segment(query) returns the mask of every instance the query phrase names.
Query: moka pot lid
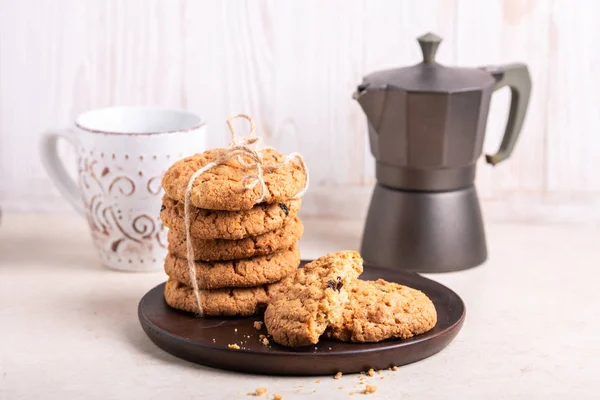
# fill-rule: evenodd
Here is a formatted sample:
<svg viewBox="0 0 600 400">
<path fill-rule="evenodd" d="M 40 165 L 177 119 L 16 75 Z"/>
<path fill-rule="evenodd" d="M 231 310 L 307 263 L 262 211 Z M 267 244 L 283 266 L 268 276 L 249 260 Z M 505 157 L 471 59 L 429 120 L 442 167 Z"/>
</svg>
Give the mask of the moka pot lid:
<svg viewBox="0 0 600 400">
<path fill-rule="evenodd" d="M 372 73 L 363 78 L 363 82 L 359 87 L 359 91 L 366 89 L 371 90 L 400 90 L 410 92 L 437 93 L 450 93 L 466 91 L 483 90 L 495 84 L 495 80 L 491 74 L 481 69 L 473 68 L 447 67 L 435 61 L 436 52 L 443 38 L 431 33 L 427 33 L 417 39 L 422 51 L 423 61 L 416 65 L 379 71 Z"/>
</svg>

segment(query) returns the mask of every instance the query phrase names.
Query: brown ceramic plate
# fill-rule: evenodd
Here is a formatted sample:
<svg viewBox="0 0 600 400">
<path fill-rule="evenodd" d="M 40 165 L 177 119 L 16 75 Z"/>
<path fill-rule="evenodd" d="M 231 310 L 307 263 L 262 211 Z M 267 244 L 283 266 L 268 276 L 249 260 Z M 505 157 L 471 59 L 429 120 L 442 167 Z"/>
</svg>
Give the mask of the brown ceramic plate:
<svg viewBox="0 0 600 400">
<path fill-rule="evenodd" d="M 262 316 L 243 318 L 214 318 L 206 319 L 196 318 L 191 314 L 172 309 L 165 302 L 163 296 L 164 284 L 159 285 L 148 292 L 139 302 L 138 315 L 144 331 L 156 345 L 177 357 L 207 366 L 229 370 L 260 374 L 285 375 L 332 375 L 340 371 L 344 373 L 355 373 L 373 368 L 384 369 L 394 365 L 398 366 L 421 360 L 437 353 L 449 344 L 461 329 L 465 316 L 465 307 L 460 297 L 447 287 L 414 273 L 365 266 L 361 279 L 372 280 L 379 278 L 416 288 L 427 294 L 435 304 L 438 317 L 437 325 L 429 332 L 407 340 L 391 340 L 370 344 L 351 344 L 323 338 L 317 345 L 298 349 L 285 348 L 272 342 L 268 348 L 259 343 L 259 334 L 266 334 L 266 328 L 258 332 L 253 326 L 253 321 L 262 320 Z M 241 350 L 229 349 L 228 343 L 240 345 Z"/>
</svg>

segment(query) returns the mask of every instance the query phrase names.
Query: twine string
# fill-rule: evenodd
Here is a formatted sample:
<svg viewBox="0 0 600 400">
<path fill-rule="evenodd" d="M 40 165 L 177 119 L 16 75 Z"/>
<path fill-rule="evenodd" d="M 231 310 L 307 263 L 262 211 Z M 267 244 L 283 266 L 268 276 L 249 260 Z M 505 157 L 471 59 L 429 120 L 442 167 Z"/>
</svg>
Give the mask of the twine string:
<svg viewBox="0 0 600 400">
<path fill-rule="evenodd" d="M 242 183 L 245 190 L 252 190 L 259 184 L 260 190 L 255 200 L 255 204 L 263 201 L 266 195 L 267 188 L 264 179 L 264 172 L 272 172 L 291 162 L 297 162 L 304 171 L 306 177 L 305 186 L 292 198 L 298 198 L 304 195 L 309 186 L 309 174 L 302 156 L 298 153 L 292 153 L 285 157 L 283 162 L 272 165 L 265 165 L 261 152 L 267 148 L 257 150 L 252 147 L 260 144 L 260 139 L 256 135 L 256 127 L 253 119 L 246 114 L 239 114 L 229 118 L 227 122 L 231 135 L 231 142 L 220 157 L 197 170 L 190 178 L 186 188 L 184 200 L 184 215 L 186 235 L 186 245 L 188 269 L 199 317 L 204 317 L 201 298 L 202 293 L 199 288 L 191 232 L 191 195 L 194 182 L 201 175 L 215 167 L 235 158 L 244 169 L 256 168 L 256 173 L 243 176 Z M 233 128 L 232 121 L 237 118 L 244 118 L 250 123 L 250 131 L 247 136 L 239 137 Z"/>
</svg>

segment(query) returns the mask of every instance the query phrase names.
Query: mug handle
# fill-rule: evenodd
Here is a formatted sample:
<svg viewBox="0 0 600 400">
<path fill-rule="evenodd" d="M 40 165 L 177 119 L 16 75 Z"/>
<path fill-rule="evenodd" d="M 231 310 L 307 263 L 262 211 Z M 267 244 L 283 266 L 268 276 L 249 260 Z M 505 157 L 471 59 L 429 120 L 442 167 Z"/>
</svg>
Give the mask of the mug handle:
<svg viewBox="0 0 600 400">
<path fill-rule="evenodd" d="M 67 199 L 79 214 L 84 215 L 83 203 L 81 197 L 81 192 L 75 181 L 67 172 L 62 161 L 58 155 L 58 142 L 61 138 L 66 139 L 72 146 L 77 147 L 77 142 L 72 129 L 67 128 L 48 131 L 43 134 L 40 145 L 40 150 L 41 160 L 49 176 L 62 195 Z"/>
<path fill-rule="evenodd" d="M 499 149 L 494 155 L 486 154 L 485 158 L 488 164 L 495 165 L 510 157 L 520 133 L 528 107 L 531 91 L 531 80 L 527 65 L 515 63 L 501 66 L 485 67 L 483 69 L 492 75 L 496 81 L 495 91 L 507 85 L 511 91 L 511 101 L 509 115 L 504 135 Z"/>
</svg>

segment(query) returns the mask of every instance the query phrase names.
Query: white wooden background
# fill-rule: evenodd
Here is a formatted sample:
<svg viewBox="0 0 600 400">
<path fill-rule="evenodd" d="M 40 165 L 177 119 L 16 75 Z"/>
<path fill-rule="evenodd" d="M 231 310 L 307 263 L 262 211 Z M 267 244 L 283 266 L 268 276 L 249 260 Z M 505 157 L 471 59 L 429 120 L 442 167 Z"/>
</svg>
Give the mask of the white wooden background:
<svg viewBox="0 0 600 400">
<path fill-rule="evenodd" d="M 367 145 L 365 117 L 350 95 L 365 73 L 387 67 L 417 63 L 421 54 L 414 37 L 431 30 L 444 37 L 437 59 L 442 63 L 471 66 L 522 61 L 530 66 L 534 87 L 528 118 L 512 159 L 494 168 L 480 163 L 477 182 L 488 219 L 531 221 L 600 221 L 600 48 L 600 2 L 581 0 L 270 0 L 181 1 L 153 0 L 0 0 L 0 206 L 5 210 L 69 210 L 38 163 L 37 143 L 41 132 L 49 127 L 67 125 L 77 113 L 92 108 L 113 105 L 147 104 L 188 109 L 209 119 L 213 146 L 226 143 L 225 117 L 240 111 L 254 115 L 268 143 L 285 152 L 302 151 L 312 172 L 313 186 L 305 199 L 304 215 L 363 217 L 374 180 L 374 163 Z M 495 151 L 503 131 L 509 100 L 508 91 L 500 91 L 493 100 L 485 149 Z"/>
</svg>

